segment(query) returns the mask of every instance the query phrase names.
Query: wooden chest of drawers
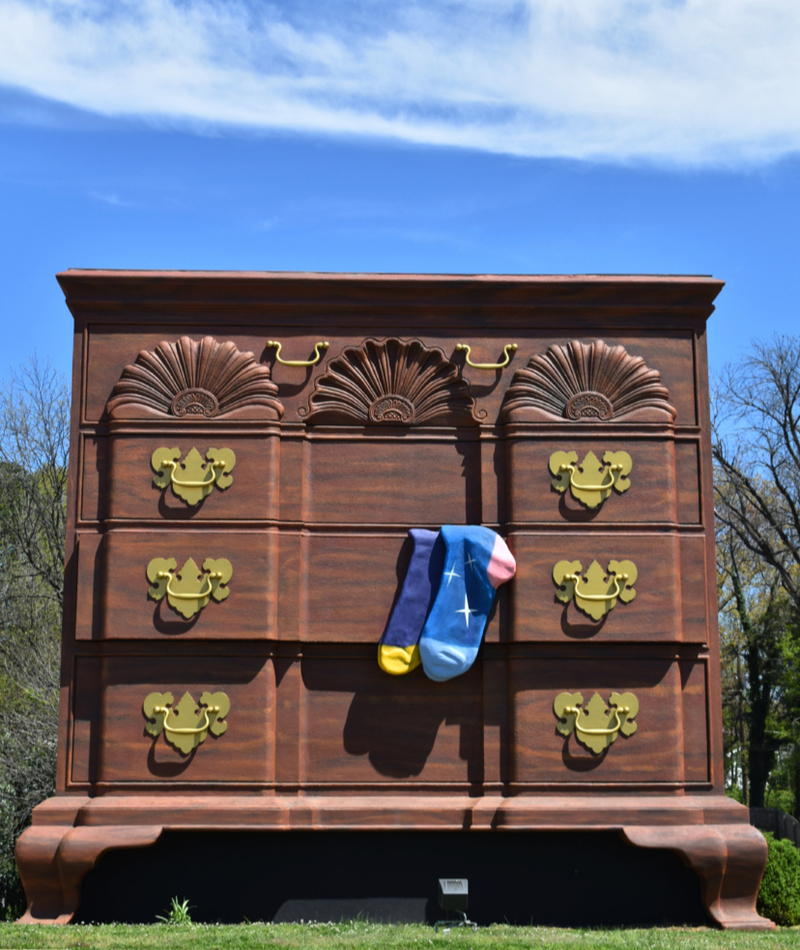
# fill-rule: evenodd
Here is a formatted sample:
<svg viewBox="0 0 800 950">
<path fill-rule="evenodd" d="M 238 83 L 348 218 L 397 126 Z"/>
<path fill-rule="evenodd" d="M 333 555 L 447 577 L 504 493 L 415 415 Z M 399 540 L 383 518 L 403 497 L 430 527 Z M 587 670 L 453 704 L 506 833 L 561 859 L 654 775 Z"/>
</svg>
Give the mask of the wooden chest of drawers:
<svg viewBox="0 0 800 950">
<path fill-rule="evenodd" d="M 33 920 L 69 920 L 78 905 L 82 877 L 106 850 L 152 844 L 165 829 L 434 829 L 476 833 L 556 828 L 615 829 L 635 846 L 676 850 L 701 878 L 706 909 L 721 926 L 767 927 L 753 907 L 766 852 L 744 809 L 724 797 L 705 328 L 720 281 L 690 277 L 461 277 L 69 271 L 58 276 L 76 323 L 71 476 L 58 794 L 40 806 L 17 851 Z M 395 678 L 379 670 L 375 650 L 409 563 L 408 529 L 482 523 L 504 536 L 517 561 L 516 577 L 500 589 L 477 662 L 466 674 L 444 684 L 428 680 L 421 669 Z M 636 697 L 627 729 L 614 694 Z M 626 474 L 617 476 L 607 453 L 630 460 Z M 636 568 L 620 588 L 621 562 Z"/>
</svg>

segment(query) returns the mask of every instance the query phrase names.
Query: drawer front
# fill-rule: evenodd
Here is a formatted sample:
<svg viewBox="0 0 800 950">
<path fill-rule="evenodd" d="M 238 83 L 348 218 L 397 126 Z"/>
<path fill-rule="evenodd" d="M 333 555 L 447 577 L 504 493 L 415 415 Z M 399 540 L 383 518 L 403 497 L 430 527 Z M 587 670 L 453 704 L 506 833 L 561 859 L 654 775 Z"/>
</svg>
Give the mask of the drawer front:
<svg viewBox="0 0 800 950">
<path fill-rule="evenodd" d="M 551 533 L 512 533 L 507 540 L 517 562 L 516 576 L 508 586 L 511 639 L 522 641 L 558 641 L 573 640 L 707 642 L 706 622 L 704 544 L 702 536 L 684 538 L 674 534 L 648 535 L 586 533 L 555 536 Z M 584 578 L 595 560 L 605 574 L 612 560 L 634 562 L 638 575 L 634 588 L 636 595 L 628 604 L 619 599 L 610 611 L 596 619 L 578 608 L 574 597 L 566 604 L 558 598 L 553 569 L 559 561 L 578 562 L 582 568 L 579 590 L 592 594 L 614 592 L 614 583 L 595 589 Z"/>
<path fill-rule="evenodd" d="M 676 492 L 675 443 L 670 440 L 640 440 L 625 438 L 570 439 L 566 437 L 555 439 L 537 437 L 532 431 L 531 437 L 515 437 L 507 440 L 509 521 L 519 523 L 631 523 L 674 522 L 678 520 Z M 604 455 L 609 452 L 627 454 L 631 461 L 630 473 L 619 484 L 625 491 L 611 489 L 610 493 L 596 490 L 613 482 L 615 475 L 604 461 Z M 575 471 L 563 473 L 558 481 L 561 491 L 554 487 L 555 480 L 549 466 L 554 453 L 575 453 Z M 682 496 L 683 510 L 698 511 L 699 507 L 686 490 Z M 687 473 L 680 483 L 698 485 L 696 455 L 694 473 Z M 684 465 L 691 464 L 691 455 L 681 459 Z"/>
<path fill-rule="evenodd" d="M 303 475 L 304 498 L 302 520 L 313 523 L 415 525 L 460 524 L 480 519 L 481 491 L 481 464 L 480 443 L 476 436 L 460 438 L 415 438 L 409 435 L 379 438 L 370 433 L 355 438 L 308 439 L 304 446 Z"/>
<path fill-rule="evenodd" d="M 374 643 L 376 648 L 406 575 L 411 552 L 411 543 L 406 533 L 390 534 L 310 533 L 285 531 L 280 536 L 280 577 L 278 601 L 278 626 L 280 639 L 328 643 Z M 507 584 L 498 591 L 498 607 L 493 610 L 487 626 L 487 638 L 499 640 L 506 616 L 505 601 Z"/>
<path fill-rule="evenodd" d="M 463 676 L 442 684 L 430 681 L 419 667 L 406 676 L 390 676 L 379 669 L 376 656 L 303 658 L 301 667 L 299 765 L 302 783 L 393 783 L 416 780 L 426 782 L 480 782 L 483 778 L 483 712 L 482 673 L 479 663 Z"/>
<path fill-rule="evenodd" d="M 167 424 L 161 434 L 152 436 L 113 434 L 108 440 L 107 512 L 112 519 L 146 519 L 174 521 L 234 520 L 276 520 L 279 515 L 280 440 L 277 431 L 256 438 L 230 435 L 219 432 L 186 434 L 172 431 Z M 210 448 L 229 449 L 235 454 L 235 464 L 230 474 L 232 480 L 224 490 L 214 485 L 202 498 L 196 482 L 210 481 L 214 474 L 206 455 Z M 172 474 L 168 466 L 164 470 L 168 487 L 160 487 L 154 483 L 155 472 L 151 465 L 153 454 L 159 448 L 178 449 L 178 466 Z M 192 457 L 195 462 L 201 462 L 205 467 L 188 469 L 185 463 L 193 448 L 200 458 Z M 96 462 L 87 453 L 84 480 L 87 484 L 93 476 L 91 467 Z M 178 483 L 173 486 L 170 476 Z"/>
<path fill-rule="evenodd" d="M 272 639 L 276 637 L 277 529 L 259 531 L 109 531 L 101 540 L 98 552 L 91 543 L 79 544 L 79 593 L 77 639 Z M 188 618 L 170 605 L 167 595 L 156 601 L 149 594 L 148 565 L 155 559 L 172 559 L 179 574 L 191 558 L 200 570 L 207 559 L 224 559 L 231 563 L 232 575 L 227 585 L 229 595 L 220 602 L 209 596 L 205 606 Z M 81 607 L 83 602 L 101 605 L 91 613 Z M 207 571 L 203 573 L 197 592 L 206 590 Z M 183 586 L 179 583 L 172 586 L 176 590 Z"/>
<path fill-rule="evenodd" d="M 705 690 L 705 665 L 702 661 L 617 658 L 602 659 L 548 659 L 518 658 L 509 660 L 510 713 L 512 720 L 511 778 L 513 782 L 581 784 L 588 783 L 675 783 L 708 781 L 707 706 Z M 582 697 L 579 725 L 585 729 L 614 729 L 618 721 L 609 702 L 612 693 L 632 693 L 638 702 L 635 733 L 627 736 L 620 733 L 610 745 L 593 752 L 573 731 L 566 738 L 556 728 L 560 721 L 554 713 L 554 701 L 563 692 Z M 587 708 L 597 692 L 609 717 L 592 718 Z M 593 741 L 605 741 L 604 737 L 596 736 Z"/>
<path fill-rule="evenodd" d="M 72 782 L 97 781 L 111 783 L 262 783 L 271 781 L 274 773 L 275 684 L 272 663 L 263 657 L 197 656 L 192 657 L 119 655 L 100 658 L 79 657 L 76 661 L 72 768 Z M 175 707 L 187 691 L 196 704 L 204 692 L 224 692 L 231 705 L 225 719 L 228 728 L 219 736 L 209 734 L 195 749 L 185 755 L 168 742 L 163 732 L 154 738 L 144 729 L 148 722 L 142 707 L 147 695 L 171 693 Z M 174 726 L 181 720 L 180 712 L 167 721 Z"/>
</svg>

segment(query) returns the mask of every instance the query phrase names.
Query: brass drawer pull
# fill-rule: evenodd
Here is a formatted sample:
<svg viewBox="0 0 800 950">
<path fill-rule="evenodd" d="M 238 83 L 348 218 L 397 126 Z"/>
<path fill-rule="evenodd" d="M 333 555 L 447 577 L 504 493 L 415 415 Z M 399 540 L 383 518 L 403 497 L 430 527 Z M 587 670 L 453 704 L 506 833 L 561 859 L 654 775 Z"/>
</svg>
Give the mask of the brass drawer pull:
<svg viewBox="0 0 800 950">
<path fill-rule="evenodd" d="M 230 702 L 226 694 L 221 692 L 209 693 L 204 691 L 197 705 L 189 692 L 185 692 L 179 703 L 173 707 L 173 694 L 168 692 L 163 694 L 155 692 L 148 695 L 143 702 L 143 711 L 147 721 L 145 728 L 149 735 L 156 737 L 163 732 L 166 740 L 185 755 L 204 742 L 209 732 L 216 736 L 222 735 L 227 729 L 227 722 L 223 721 L 230 709 Z M 171 715 L 183 722 L 194 722 L 193 726 L 181 726 L 171 725 L 169 721 Z M 198 714 L 196 706 L 200 706 L 200 720 Z"/>
<path fill-rule="evenodd" d="M 572 581 L 575 586 L 574 590 L 575 596 L 587 601 L 608 602 L 614 600 L 619 596 L 621 589 L 619 582 L 622 579 L 623 585 L 629 580 L 629 575 L 625 573 L 618 575 L 612 575 L 612 579 L 614 586 L 614 590 L 606 594 L 591 594 L 580 591 L 579 584 L 581 579 L 579 574 L 564 575 L 563 581 Z"/>
<path fill-rule="evenodd" d="M 517 343 L 506 344 L 503 349 L 503 360 L 498 363 L 477 363 L 472 361 L 470 357 L 471 348 L 469 344 L 460 343 L 455 346 L 455 351 L 465 352 L 465 360 L 466 364 L 473 368 L 483 370 L 494 370 L 501 369 L 508 365 L 511 358 L 511 354 L 519 348 Z"/>
<path fill-rule="evenodd" d="M 151 467 L 157 473 L 152 480 L 156 486 L 163 489 L 171 484 L 174 494 L 193 507 L 210 494 L 214 486 L 223 491 L 233 483 L 230 473 L 236 465 L 236 457 L 232 450 L 225 448 L 208 448 L 205 462 L 194 446 L 187 454 L 185 460 L 181 462 L 181 449 L 161 447 L 154 451 L 151 457 Z"/>
<path fill-rule="evenodd" d="M 614 692 L 609 696 L 608 707 L 596 691 L 586 706 L 582 708 L 583 698 L 581 693 L 562 692 L 556 698 L 553 705 L 554 712 L 559 721 L 556 728 L 561 735 L 568 737 L 574 732 L 578 740 L 595 754 L 599 755 L 615 741 L 619 733 L 627 737 L 637 731 L 637 724 L 634 720 L 639 710 L 639 703 L 634 694 L 627 692 L 621 694 Z"/>
<path fill-rule="evenodd" d="M 148 595 L 157 602 L 166 596 L 170 606 L 188 620 L 205 607 L 211 596 L 220 603 L 231 593 L 227 586 L 232 576 L 232 567 L 229 561 L 223 558 L 215 559 L 208 558 L 203 563 L 202 574 L 192 557 L 187 560 L 181 570 L 177 572 L 177 563 L 175 559 L 154 558 L 147 566 L 147 577 L 152 585 L 148 591 Z M 177 589 L 176 585 L 180 585 L 182 589 Z"/>
<path fill-rule="evenodd" d="M 209 597 L 213 590 L 213 586 L 212 579 L 222 579 L 222 572 L 211 572 L 207 575 L 208 583 L 208 589 L 197 593 L 183 593 L 174 591 L 171 587 L 171 583 L 175 578 L 174 572 L 168 571 L 159 571 L 157 574 L 157 579 L 167 578 L 166 591 L 169 598 L 175 598 L 181 600 L 195 600 Z"/>
<path fill-rule="evenodd" d="M 280 355 L 282 345 L 280 341 L 268 340 L 267 347 L 276 349 L 275 356 L 276 361 L 282 365 L 297 367 L 305 367 L 312 366 L 319 362 L 322 357 L 321 350 L 327 349 L 330 345 L 328 341 L 320 341 L 316 343 L 314 348 L 315 354 L 313 358 L 309 360 L 285 360 Z"/>
<path fill-rule="evenodd" d="M 634 587 L 638 578 L 638 572 L 634 562 L 627 560 L 622 561 L 610 560 L 605 572 L 594 559 L 585 573 L 580 562 L 561 560 L 555 565 L 552 574 L 553 579 L 557 587 L 556 598 L 567 605 L 574 597 L 577 608 L 595 620 L 599 620 L 616 606 L 618 600 L 628 604 L 637 596 Z"/>
<path fill-rule="evenodd" d="M 632 461 L 628 453 L 608 451 L 603 454 L 603 467 L 594 453 L 589 451 L 580 465 L 578 465 L 578 454 L 573 451 L 569 452 L 557 451 L 549 458 L 549 469 L 553 477 L 552 485 L 555 490 L 564 493 L 568 486 L 573 497 L 587 508 L 593 509 L 602 504 L 615 489 L 620 494 L 630 489 L 630 482 L 627 478 L 632 468 Z M 569 472 L 569 482 L 564 478 Z"/>
</svg>

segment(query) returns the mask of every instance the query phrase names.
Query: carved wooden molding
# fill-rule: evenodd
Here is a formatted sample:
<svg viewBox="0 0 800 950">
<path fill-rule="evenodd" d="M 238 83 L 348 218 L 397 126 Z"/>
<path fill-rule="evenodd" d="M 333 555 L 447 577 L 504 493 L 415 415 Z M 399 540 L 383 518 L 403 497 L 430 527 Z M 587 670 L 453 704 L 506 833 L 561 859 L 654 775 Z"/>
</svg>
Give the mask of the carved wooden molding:
<svg viewBox="0 0 800 950">
<path fill-rule="evenodd" d="M 517 371 L 506 394 L 500 417 L 505 422 L 531 422 L 563 420 L 586 422 L 674 422 L 677 412 L 669 402 L 669 391 L 662 385 L 659 372 L 648 368 L 641 357 L 632 357 L 622 345 L 610 346 L 600 339 L 590 344 L 573 341 L 565 345 L 552 345 L 545 354 L 532 357 L 526 367 Z"/>
<path fill-rule="evenodd" d="M 277 400 L 278 386 L 271 380 L 269 367 L 256 361 L 253 353 L 240 351 L 232 341 L 220 342 L 210 336 L 198 341 L 184 336 L 174 343 L 162 341 L 152 350 L 141 350 L 133 364 L 126 366 L 109 399 L 106 412 L 114 419 L 130 419 L 171 417 L 191 421 L 222 417 L 229 419 L 280 419 L 284 411 L 282 404 Z"/>
<path fill-rule="evenodd" d="M 330 361 L 324 373 L 318 377 L 307 408 L 298 410 L 308 423 L 376 425 L 477 425 L 486 412 L 477 412 L 468 383 L 460 377 L 457 366 L 448 360 L 440 349 L 427 347 L 418 340 L 404 341 L 397 339 L 377 340 L 369 339 L 357 347 L 348 347 L 336 358 Z"/>
</svg>

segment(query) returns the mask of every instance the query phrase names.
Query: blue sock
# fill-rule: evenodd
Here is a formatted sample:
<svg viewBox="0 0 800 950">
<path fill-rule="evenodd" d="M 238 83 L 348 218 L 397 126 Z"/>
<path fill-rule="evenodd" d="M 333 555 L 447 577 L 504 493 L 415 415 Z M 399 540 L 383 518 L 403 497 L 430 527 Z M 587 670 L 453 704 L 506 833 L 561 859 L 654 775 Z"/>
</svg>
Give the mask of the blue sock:
<svg viewBox="0 0 800 950">
<path fill-rule="evenodd" d="M 434 681 L 446 681 L 469 670 L 476 657 L 498 586 L 513 577 L 516 567 L 514 559 L 502 538 L 490 529 L 480 526 L 459 526 L 445 525 L 440 533 L 445 545 L 445 566 L 434 603 L 426 620 L 418 646 L 424 671 Z"/>
<path fill-rule="evenodd" d="M 418 644 L 425 621 L 437 591 L 443 568 L 445 548 L 439 533 L 424 529 L 411 529 L 409 533 L 413 546 L 411 558 L 401 591 L 379 644 L 378 661 L 381 668 L 388 673 L 399 675 L 409 672 L 421 663 Z"/>
</svg>

